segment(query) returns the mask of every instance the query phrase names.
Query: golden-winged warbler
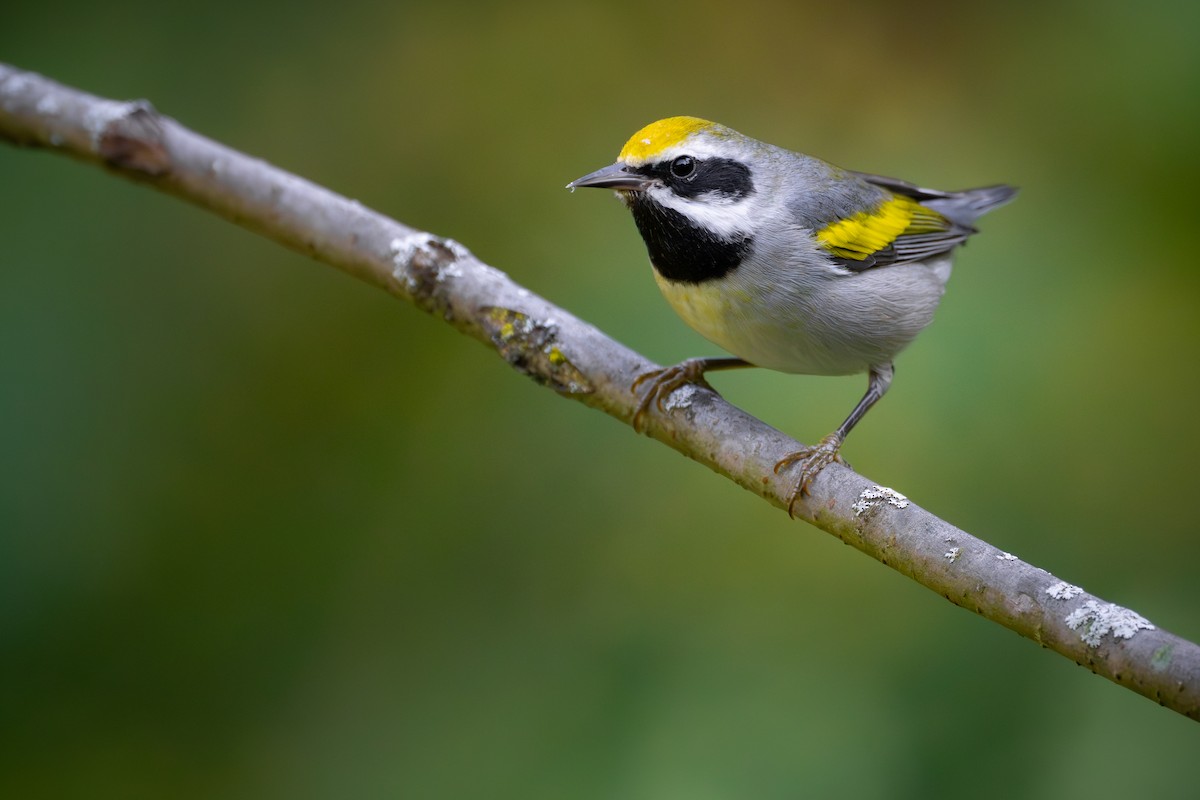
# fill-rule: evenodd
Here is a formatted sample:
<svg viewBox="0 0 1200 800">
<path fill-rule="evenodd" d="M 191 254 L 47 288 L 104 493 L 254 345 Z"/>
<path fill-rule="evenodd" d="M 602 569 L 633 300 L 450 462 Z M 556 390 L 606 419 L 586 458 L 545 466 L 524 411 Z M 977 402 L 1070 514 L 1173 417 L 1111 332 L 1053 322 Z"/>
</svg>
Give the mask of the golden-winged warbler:
<svg viewBox="0 0 1200 800">
<path fill-rule="evenodd" d="M 632 135 L 613 164 L 568 183 L 568 187 L 612 188 L 629 208 L 647 248 L 658 286 L 672 307 L 693 328 L 737 358 L 695 358 L 639 377 L 631 389 L 649 384 L 633 420 L 638 428 L 653 405 L 664 412 L 664 400 L 676 389 L 714 370 L 759 366 L 790 373 L 821 375 L 868 374 L 868 390 L 843 423 L 818 444 L 782 458 L 775 466 L 775 472 L 801 462 L 800 476 L 789 498 L 789 512 L 822 469 L 835 459 L 848 433 L 890 387 L 894 357 L 930 323 L 951 272 L 952 252 L 976 231 L 971 225 L 979 216 L 1010 200 L 1017 190 L 1004 185 L 950 192 L 921 188 L 901 180 L 842 169 L 815 158 L 757 141 L 719 124 L 682 115 L 654 122 Z"/>
</svg>

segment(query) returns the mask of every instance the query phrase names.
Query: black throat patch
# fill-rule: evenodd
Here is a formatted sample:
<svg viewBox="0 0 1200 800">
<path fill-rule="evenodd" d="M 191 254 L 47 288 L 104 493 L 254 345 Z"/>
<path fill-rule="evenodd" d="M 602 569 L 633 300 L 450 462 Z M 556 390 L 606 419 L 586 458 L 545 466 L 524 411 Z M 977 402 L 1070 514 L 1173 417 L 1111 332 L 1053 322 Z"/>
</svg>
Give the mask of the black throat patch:
<svg viewBox="0 0 1200 800">
<path fill-rule="evenodd" d="M 752 252 L 753 236 L 743 235 L 728 239 L 695 225 L 683 214 L 658 204 L 642 192 L 631 192 L 628 197 L 628 203 L 639 231 L 646 245 L 651 263 L 659 274 L 671 281 L 697 284 L 723 277 L 735 269 Z"/>
</svg>

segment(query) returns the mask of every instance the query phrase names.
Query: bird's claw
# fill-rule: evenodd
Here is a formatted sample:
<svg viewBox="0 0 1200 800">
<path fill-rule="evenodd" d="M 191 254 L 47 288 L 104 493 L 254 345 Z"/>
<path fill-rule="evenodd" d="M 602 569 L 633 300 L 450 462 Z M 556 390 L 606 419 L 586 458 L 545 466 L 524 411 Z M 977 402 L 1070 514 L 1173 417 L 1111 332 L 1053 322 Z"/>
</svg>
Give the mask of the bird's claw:
<svg viewBox="0 0 1200 800">
<path fill-rule="evenodd" d="M 773 468 L 776 474 L 798 462 L 803 462 L 799 478 L 795 487 L 788 497 L 788 512 L 790 517 L 794 517 L 794 507 L 803 494 L 807 494 L 811 483 L 824 468 L 834 461 L 845 464 L 839 453 L 843 438 L 836 433 L 832 433 L 823 438 L 819 444 L 790 454 L 779 460 Z"/>
<path fill-rule="evenodd" d="M 631 391 L 636 394 L 640 386 L 649 381 L 650 386 L 640 401 L 632 419 L 632 425 L 638 433 L 645 433 L 645 415 L 650 411 L 652 404 L 660 412 L 666 413 L 665 401 L 675 390 L 686 384 L 693 383 L 703 383 L 704 367 L 704 359 L 689 359 L 675 365 L 645 373 L 636 378 L 631 386 Z"/>
</svg>

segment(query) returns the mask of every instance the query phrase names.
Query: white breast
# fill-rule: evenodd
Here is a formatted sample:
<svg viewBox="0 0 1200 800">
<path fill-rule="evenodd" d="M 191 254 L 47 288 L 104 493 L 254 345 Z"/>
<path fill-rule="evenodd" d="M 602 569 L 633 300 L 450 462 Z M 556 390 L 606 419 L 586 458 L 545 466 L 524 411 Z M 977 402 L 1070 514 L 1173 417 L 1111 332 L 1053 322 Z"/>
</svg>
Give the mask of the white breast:
<svg viewBox="0 0 1200 800">
<path fill-rule="evenodd" d="M 854 374 L 891 361 L 931 321 L 950 271 L 949 256 L 924 264 L 907 264 L 868 270 L 861 273 L 836 275 L 831 272 L 751 259 L 723 278 L 698 284 L 671 282 L 654 273 L 661 292 L 678 314 L 699 333 L 729 352 L 756 365 L 790 373 L 826 375 Z"/>
</svg>

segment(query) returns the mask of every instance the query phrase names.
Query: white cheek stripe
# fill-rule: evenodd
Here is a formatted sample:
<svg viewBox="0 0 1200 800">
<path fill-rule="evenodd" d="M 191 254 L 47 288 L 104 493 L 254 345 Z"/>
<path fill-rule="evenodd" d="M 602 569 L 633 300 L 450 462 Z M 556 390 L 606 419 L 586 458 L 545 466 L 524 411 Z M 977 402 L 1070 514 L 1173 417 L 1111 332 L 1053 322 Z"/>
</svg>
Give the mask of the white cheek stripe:
<svg viewBox="0 0 1200 800">
<path fill-rule="evenodd" d="M 695 199 L 682 198 L 664 186 L 654 186 L 647 191 L 650 197 L 663 206 L 678 212 L 699 226 L 727 238 L 748 234 L 754 230 L 753 222 L 758 205 L 754 196 L 738 198 L 722 197 L 718 194 L 707 194 Z"/>
</svg>

